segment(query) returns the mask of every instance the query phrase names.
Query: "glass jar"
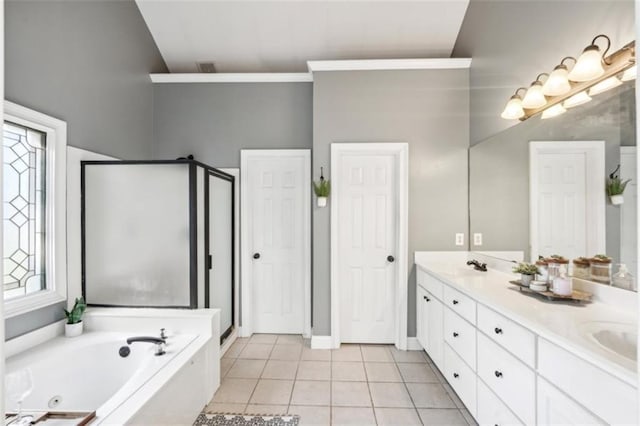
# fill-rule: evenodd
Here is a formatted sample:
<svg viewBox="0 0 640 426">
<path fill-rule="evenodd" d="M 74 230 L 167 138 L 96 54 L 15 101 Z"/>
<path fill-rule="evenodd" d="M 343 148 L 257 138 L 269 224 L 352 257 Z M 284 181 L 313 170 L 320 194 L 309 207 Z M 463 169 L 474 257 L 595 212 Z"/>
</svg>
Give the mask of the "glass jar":
<svg viewBox="0 0 640 426">
<path fill-rule="evenodd" d="M 564 267 L 565 272 L 568 264 L 568 260 L 562 257 L 558 256 L 552 256 L 543 260 L 548 263 L 548 281 L 552 291 L 553 291 L 553 285 L 555 278 L 559 277 L 561 272 L 561 267 L 565 266 Z"/>
<path fill-rule="evenodd" d="M 591 278 L 590 266 L 590 262 L 588 258 L 581 257 L 573 260 L 573 269 L 572 273 L 573 277 L 588 280 Z"/>
<path fill-rule="evenodd" d="M 545 260 L 541 259 L 535 262 L 538 269 L 538 274 L 536 274 L 536 280 L 546 282 L 548 282 L 548 264 Z"/>
<path fill-rule="evenodd" d="M 605 284 L 611 284 L 612 266 L 611 259 L 591 258 L 590 261 L 590 279 L 593 281 Z"/>
</svg>

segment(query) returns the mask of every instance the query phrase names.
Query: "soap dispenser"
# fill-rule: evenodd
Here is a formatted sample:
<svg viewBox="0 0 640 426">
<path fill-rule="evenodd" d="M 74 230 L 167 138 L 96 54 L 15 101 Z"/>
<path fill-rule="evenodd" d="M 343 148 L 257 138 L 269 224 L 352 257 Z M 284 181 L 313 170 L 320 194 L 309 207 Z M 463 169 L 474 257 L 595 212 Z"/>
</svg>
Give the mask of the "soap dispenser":
<svg viewBox="0 0 640 426">
<path fill-rule="evenodd" d="M 613 286 L 629 290 L 633 290 L 634 286 L 634 282 L 633 277 L 629 272 L 625 264 L 619 264 L 619 269 L 617 273 L 613 275 L 612 284 Z"/>
</svg>

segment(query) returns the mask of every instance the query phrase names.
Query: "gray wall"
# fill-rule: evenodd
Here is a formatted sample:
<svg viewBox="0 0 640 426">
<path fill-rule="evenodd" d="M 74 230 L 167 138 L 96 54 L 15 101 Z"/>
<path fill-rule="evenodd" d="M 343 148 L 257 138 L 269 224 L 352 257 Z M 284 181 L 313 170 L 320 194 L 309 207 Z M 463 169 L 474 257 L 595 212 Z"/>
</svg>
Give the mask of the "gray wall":
<svg viewBox="0 0 640 426">
<path fill-rule="evenodd" d="M 184 84 L 154 84 L 154 159 L 172 159 L 190 154 L 200 161 L 216 167 L 240 167 L 240 149 L 281 149 L 312 148 L 312 83 L 202 83 Z"/>
<path fill-rule="evenodd" d="M 5 4 L 5 91 L 6 99 L 66 121 L 68 126 L 68 144 L 125 159 L 150 158 L 152 150 L 152 86 L 148 74 L 152 72 L 166 72 L 166 67 L 133 0 L 119 1 L 61 1 L 57 0 L 41 1 L 8 0 Z M 7 340 L 61 319 L 64 302 L 5 321 Z"/>
<path fill-rule="evenodd" d="M 507 101 L 518 87 L 529 85 L 539 73 L 551 71 L 564 56 L 578 56 L 597 34 L 606 33 L 611 39 L 614 50 L 635 39 L 634 14 L 634 0 L 603 1 L 599 0 L 563 0 L 551 1 L 529 0 L 471 0 L 453 52 L 454 57 L 472 57 L 470 102 L 471 108 L 470 132 L 472 145 L 517 123 L 517 121 L 503 120 L 500 115 Z"/>
<path fill-rule="evenodd" d="M 467 149 L 469 145 L 469 122 L 468 69 L 460 70 L 327 72 L 314 73 L 313 118 L 313 177 L 318 180 L 321 165 L 325 168 L 325 175 L 330 176 L 330 144 L 334 142 L 407 142 L 409 146 L 409 231 L 409 309 L 408 316 L 409 336 L 415 336 L 415 269 L 412 258 L 415 250 L 446 250 L 467 249 L 453 245 L 455 232 L 466 232 L 468 227 L 467 190 Z M 330 208 L 313 209 L 313 335 L 330 335 Z"/>
</svg>

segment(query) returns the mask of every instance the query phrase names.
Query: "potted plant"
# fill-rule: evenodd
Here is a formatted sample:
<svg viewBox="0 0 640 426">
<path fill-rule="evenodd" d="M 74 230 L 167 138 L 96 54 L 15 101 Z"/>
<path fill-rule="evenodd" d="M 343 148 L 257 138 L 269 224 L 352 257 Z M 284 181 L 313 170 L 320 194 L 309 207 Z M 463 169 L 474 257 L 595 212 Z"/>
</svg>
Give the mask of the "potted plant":
<svg viewBox="0 0 640 426">
<path fill-rule="evenodd" d="M 522 285 L 528 287 L 533 279 L 534 275 L 539 273 L 537 265 L 525 262 L 521 262 L 517 266 L 513 268 L 513 272 L 521 274 L 521 279 Z"/>
<path fill-rule="evenodd" d="M 625 189 L 627 185 L 632 179 L 628 179 L 623 181 L 617 173 L 616 175 L 617 169 L 613 173 L 609 175 L 607 182 L 607 192 L 613 205 L 619 205 L 624 203 L 624 199 L 623 194 Z"/>
<path fill-rule="evenodd" d="M 317 197 L 317 203 L 318 207 L 325 207 L 327 203 L 327 199 L 330 193 L 330 181 L 325 179 L 322 176 L 319 181 L 313 183 L 315 193 Z"/>
<path fill-rule="evenodd" d="M 70 311 L 64 310 L 67 321 L 65 325 L 65 337 L 76 337 L 82 334 L 83 330 L 83 326 L 82 317 L 86 309 L 86 304 L 83 297 L 75 298 L 75 303 L 73 307 Z"/>
</svg>

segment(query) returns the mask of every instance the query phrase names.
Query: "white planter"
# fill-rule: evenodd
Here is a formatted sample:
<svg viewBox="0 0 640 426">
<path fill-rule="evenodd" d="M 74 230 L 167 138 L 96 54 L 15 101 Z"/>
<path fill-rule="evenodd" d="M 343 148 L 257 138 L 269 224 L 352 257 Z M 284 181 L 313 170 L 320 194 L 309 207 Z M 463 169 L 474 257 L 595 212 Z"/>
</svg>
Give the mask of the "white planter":
<svg viewBox="0 0 640 426">
<path fill-rule="evenodd" d="M 533 275 L 521 274 L 521 281 L 523 286 L 529 287 L 530 284 L 533 279 Z"/>
<path fill-rule="evenodd" d="M 70 338 L 79 336 L 82 334 L 83 330 L 83 323 L 81 320 L 80 322 L 73 324 L 71 324 L 65 323 L 65 336 Z"/>
<path fill-rule="evenodd" d="M 325 207 L 327 204 L 327 197 L 317 197 L 317 206 L 320 207 Z"/>
<path fill-rule="evenodd" d="M 624 203 L 624 197 L 621 193 L 620 195 L 616 195 L 610 196 L 611 203 L 614 205 L 620 205 Z"/>
</svg>

